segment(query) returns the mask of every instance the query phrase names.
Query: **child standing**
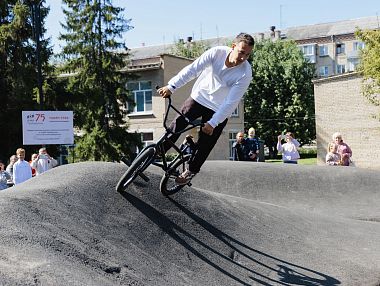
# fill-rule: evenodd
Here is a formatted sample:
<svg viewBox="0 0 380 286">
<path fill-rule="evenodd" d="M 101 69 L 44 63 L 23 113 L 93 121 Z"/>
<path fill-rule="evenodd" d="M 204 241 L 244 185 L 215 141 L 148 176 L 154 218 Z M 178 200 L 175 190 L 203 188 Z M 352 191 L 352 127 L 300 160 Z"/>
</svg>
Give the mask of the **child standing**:
<svg viewBox="0 0 380 286">
<path fill-rule="evenodd" d="M 32 178 L 32 172 L 31 167 L 28 162 L 24 160 L 25 158 L 25 151 L 23 148 L 19 148 L 16 152 L 17 158 L 18 156 L 18 161 L 14 164 L 13 171 L 13 181 L 15 185 L 23 182 L 31 178 Z"/>
<path fill-rule="evenodd" d="M 338 145 L 333 142 L 330 142 L 328 146 L 328 152 L 326 156 L 326 164 L 331 166 L 335 166 L 342 165 L 341 161 L 341 157 L 339 153 L 337 152 L 338 146 Z"/>
</svg>

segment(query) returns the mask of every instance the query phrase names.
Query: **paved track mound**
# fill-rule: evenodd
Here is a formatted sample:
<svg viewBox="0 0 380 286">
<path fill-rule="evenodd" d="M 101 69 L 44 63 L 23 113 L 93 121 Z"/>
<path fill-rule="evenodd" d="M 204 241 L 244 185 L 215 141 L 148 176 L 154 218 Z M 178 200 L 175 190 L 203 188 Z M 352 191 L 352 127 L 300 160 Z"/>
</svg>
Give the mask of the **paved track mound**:
<svg viewBox="0 0 380 286">
<path fill-rule="evenodd" d="M 151 167 L 148 172 L 151 181 L 147 183 L 139 179 L 124 193 L 117 193 L 114 189 L 119 178 L 126 169 L 122 164 L 94 162 L 72 164 L 58 167 L 24 183 L 0 193 L 0 285 L 375 285 L 379 285 L 380 275 L 379 172 L 349 168 L 339 168 L 253 164 L 220 162 L 207 162 L 193 184 L 170 198 L 163 197 L 158 190 L 161 171 Z"/>
</svg>

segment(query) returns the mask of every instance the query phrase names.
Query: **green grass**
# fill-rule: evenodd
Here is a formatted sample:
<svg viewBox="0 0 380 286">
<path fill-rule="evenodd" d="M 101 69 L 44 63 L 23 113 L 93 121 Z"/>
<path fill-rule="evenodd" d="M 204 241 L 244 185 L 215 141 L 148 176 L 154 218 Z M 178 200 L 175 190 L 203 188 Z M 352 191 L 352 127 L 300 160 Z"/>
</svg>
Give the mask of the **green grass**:
<svg viewBox="0 0 380 286">
<path fill-rule="evenodd" d="M 305 159 L 300 159 L 298 160 L 298 164 L 303 165 L 316 165 L 317 163 L 317 158 L 303 158 Z M 270 163 L 282 163 L 282 160 L 278 159 L 266 159 L 265 162 Z"/>
</svg>

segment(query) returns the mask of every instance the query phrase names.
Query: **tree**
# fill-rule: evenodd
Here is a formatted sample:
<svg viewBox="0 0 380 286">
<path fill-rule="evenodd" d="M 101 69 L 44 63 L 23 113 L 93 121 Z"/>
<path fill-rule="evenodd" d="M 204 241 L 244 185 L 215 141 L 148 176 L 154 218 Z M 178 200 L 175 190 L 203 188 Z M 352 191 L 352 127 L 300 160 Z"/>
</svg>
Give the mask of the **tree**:
<svg viewBox="0 0 380 286">
<path fill-rule="evenodd" d="M 361 51 L 360 56 L 360 62 L 358 70 L 363 76 L 363 80 L 362 89 L 363 95 L 371 101 L 375 106 L 380 106 L 380 42 L 380 30 L 357 30 L 356 35 L 360 40 L 364 42 L 365 46 Z M 378 117 L 380 119 L 380 111 Z"/>
<path fill-rule="evenodd" d="M 255 48 L 252 55 L 252 61 L 253 79 L 245 98 L 245 128 L 255 127 L 257 135 L 264 140 L 269 150 L 271 158 L 276 155 L 277 136 L 283 131 L 289 131 L 294 133 L 301 144 L 310 143 L 315 137 L 314 104 L 314 99 L 312 79 L 315 71 L 314 67 L 304 59 L 303 55 L 295 43 L 291 41 L 277 41 L 265 40 L 256 44 Z"/>
<path fill-rule="evenodd" d="M 193 41 L 184 43 L 184 41 L 182 40 L 177 41 L 172 48 L 170 53 L 174 55 L 192 59 L 198 58 L 199 56 L 209 48 L 203 41 Z"/>
<path fill-rule="evenodd" d="M 0 8 L 0 100 L 2 109 L 0 115 L 0 134 L 2 134 L 0 144 L 1 155 L 2 159 L 7 159 L 10 155 L 14 154 L 17 148 L 22 146 L 23 142 L 22 133 L 21 111 L 26 110 L 35 110 L 40 108 L 35 100 L 34 91 L 37 87 L 36 43 L 34 42 L 31 10 L 27 5 L 15 0 L 11 1 L 10 0 L 1 1 Z M 49 58 L 53 52 L 49 46 L 49 39 L 43 39 L 41 42 L 41 51 L 42 71 L 46 73 Z M 48 12 L 46 7 L 41 10 L 41 32 L 45 33 L 44 20 Z M 25 146 L 28 153 L 37 146 Z"/>
<path fill-rule="evenodd" d="M 125 118 L 126 110 L 122 108 L 128 100 L 130 96 L 126 88 L 126 83 L 129 75 L 120 71 L 126 64 L 125 59 L 127 55 L 125 45 L 118 41 L 124 32 L 130 29 L 130 20 L 126 20 L 122 15 L 124 9 L 112 6 L 112 0 L 64 0 L 66 21 L 62 26 L 67 33 L 60 36 L 62 40 L 66 41 L 66 45 L 63 49 L 62 56 L 65 62 L 62 71 L 70 74 L 67 79 L 67 91 L 71 96 L 69 103 L 74 111 L 74 125 L 84 134 L 76 138 L 75 156 L 80 160 L 91 160 L 118 161 L 121 153 L 131 154 L 131 145 L 136 146 L 140 141 L 137 136 L 127 133 Z"/>
</svg>

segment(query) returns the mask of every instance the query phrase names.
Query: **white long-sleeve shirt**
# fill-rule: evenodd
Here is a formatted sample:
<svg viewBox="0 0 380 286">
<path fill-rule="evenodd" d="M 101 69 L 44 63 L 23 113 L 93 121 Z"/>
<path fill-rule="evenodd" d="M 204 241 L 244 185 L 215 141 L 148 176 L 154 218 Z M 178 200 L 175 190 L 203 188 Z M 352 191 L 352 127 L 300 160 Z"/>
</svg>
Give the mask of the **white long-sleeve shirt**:
<svg viewBox="0 0 380 286">
<path fill-rule="evenodd" d="M 205 52 L 197 59 L 192 63 L 184 68 L 168 82 L 170 91 L 173 92 L 195 78 L 198 77 L 192 89 L 191 96 L 194 100 L 203 106 L 215 111 L 214 116 L 207 122 L 214 128 L 220 123 L 231 116 L 232 112 L 236 109 L 240 101 L 247 89 L 252 79 L 252 72 L 251 65 L 246 61 L 239 65 L 234 67 L 229 68 L 224 64 L 232 48 L 224 46 L 218 46 L 212 48 Z"/>
<path fill-rule="evenodd" d="M 301 145 L 300 144 L 296 139 L 292 139 L 292 140 L 286 143 L 281 145 L 281 144 L 279 141 L 277 144 L 277 150 L 280 152 L 282 152 L 282 157 L 283 161 L 297 161 L 300 157 L 299 153 L 297 148 Z"/>
<path fill-rule="evenodd" d="M 13 183 L 16 185 L 21 183 L 31 178 L 32 178 L 32 172 L 31 167 L 28 162 L 27 162 L 24 160 L 19 160 L 14 164 L 13 169 Z"/>
</svg>

